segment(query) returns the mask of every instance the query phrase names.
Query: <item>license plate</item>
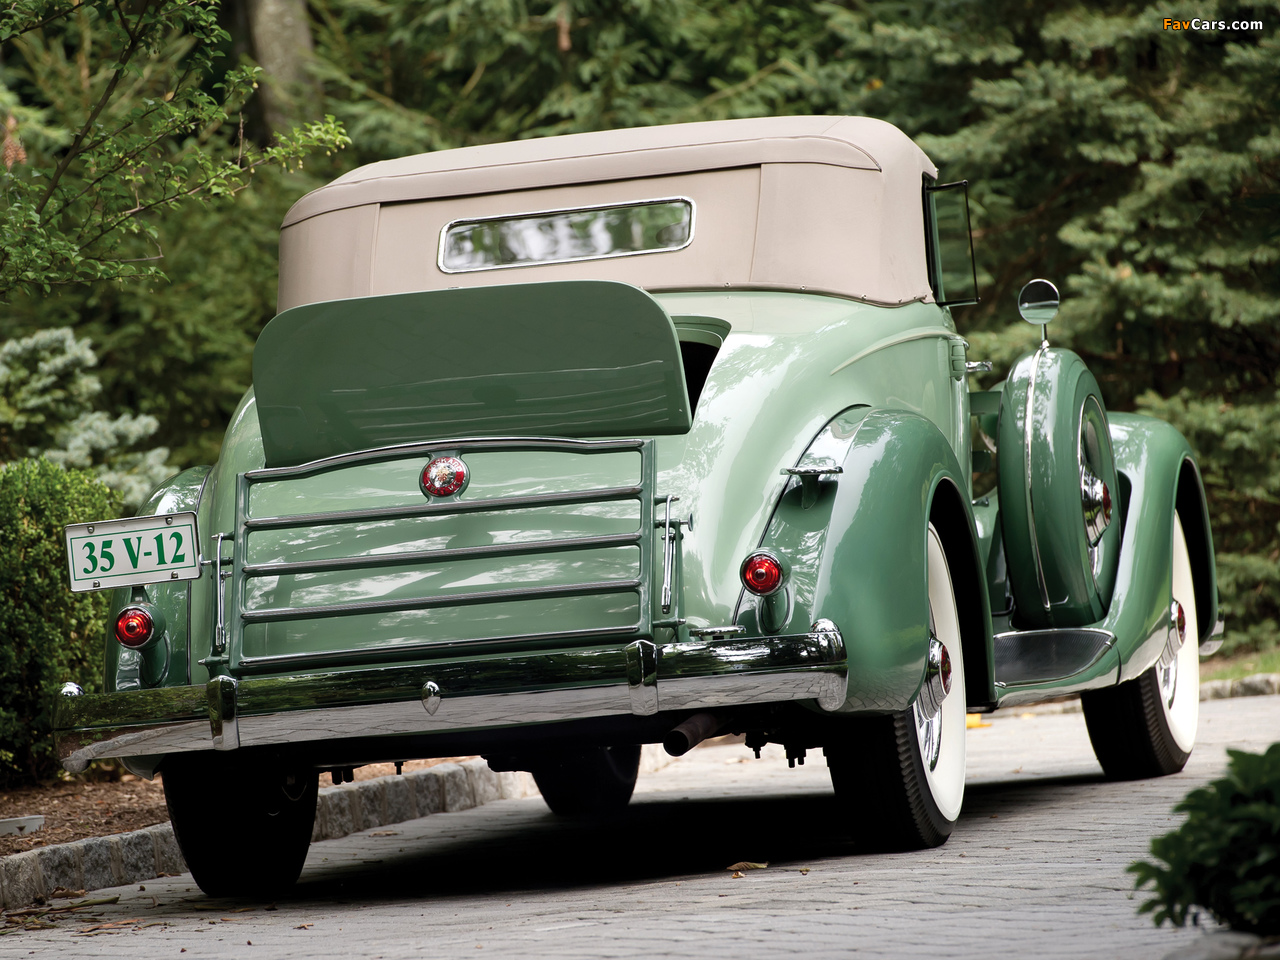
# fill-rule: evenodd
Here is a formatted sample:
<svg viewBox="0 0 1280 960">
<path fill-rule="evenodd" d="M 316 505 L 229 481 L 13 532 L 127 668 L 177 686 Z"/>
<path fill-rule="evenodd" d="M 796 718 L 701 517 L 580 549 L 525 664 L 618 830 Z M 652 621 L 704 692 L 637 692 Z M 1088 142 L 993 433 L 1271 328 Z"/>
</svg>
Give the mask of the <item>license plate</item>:
<svg viewBox="0 0 1280 960">
<path fill-rule="evenodd" d="M 75 592 L 99 590 L 169 581 L 196 579 L 201 574 L 195 512 L 173 514 L 69 525 L 65 529 L 71 588 Z"/>
</svg>

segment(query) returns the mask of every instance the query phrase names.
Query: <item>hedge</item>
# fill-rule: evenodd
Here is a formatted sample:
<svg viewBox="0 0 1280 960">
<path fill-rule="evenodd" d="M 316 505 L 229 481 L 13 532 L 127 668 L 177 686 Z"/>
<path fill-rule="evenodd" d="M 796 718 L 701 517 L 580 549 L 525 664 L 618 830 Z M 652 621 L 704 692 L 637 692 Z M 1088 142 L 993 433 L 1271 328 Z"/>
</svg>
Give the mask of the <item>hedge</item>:
<svg viewBox="0 0 1280 960">
<path fill-rule="evenodd" d="M 54 778 L 60 770 L 52 742 L 52 710 L 57 692 L 65 681 L 74 681 L 88 691 L 101 690 L 104 624 L 110 593 L 102 592 L 74 594 L 69 590 L 63 531 L 64 524 L 119 517 L 120 507 L 116 494 L 86 471 L 67 471 L 42 458 L 18 460 L 0 466 L 0 788 Z"/>
</svg>

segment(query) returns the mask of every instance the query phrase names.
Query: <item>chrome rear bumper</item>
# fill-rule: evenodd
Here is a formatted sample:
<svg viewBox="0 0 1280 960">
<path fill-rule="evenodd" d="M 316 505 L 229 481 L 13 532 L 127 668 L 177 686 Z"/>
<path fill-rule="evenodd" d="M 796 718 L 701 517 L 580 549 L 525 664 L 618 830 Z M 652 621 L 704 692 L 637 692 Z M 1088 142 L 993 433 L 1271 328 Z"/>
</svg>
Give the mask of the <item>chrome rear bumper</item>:
<svg viewBox="0 0 1280 960">
<path fill-rule="evenodd" d="M 813 699 L 824 710 L 835 710 L 844 704 L 847 690 L 847 657 L 841 634 L 831 621 L 818 621 L 807 634 L 759 638 L 715 637 L 658 645 L 643 639 L 626 645 L 557 652 L 450 660 L 422 664 L 281 677 L 214 677 L 208 684 L 88 695 L 69 684 L 59 698 L 54 734 L 60 759 L 67 770 L 78 773 L 93 759 L 334 740 L 366 736 L 416 735 L 577 719 Z"/>
</svg>

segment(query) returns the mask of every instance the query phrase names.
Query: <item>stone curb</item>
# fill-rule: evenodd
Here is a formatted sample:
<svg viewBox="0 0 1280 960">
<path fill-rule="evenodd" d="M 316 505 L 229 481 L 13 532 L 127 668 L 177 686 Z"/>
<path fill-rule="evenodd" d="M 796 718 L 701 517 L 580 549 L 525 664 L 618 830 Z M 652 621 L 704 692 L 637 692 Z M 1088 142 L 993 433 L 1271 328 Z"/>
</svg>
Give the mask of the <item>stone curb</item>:
<svg viewBox="0 0 1280 960">
<path fill-rule="evenodd" d="M 1275 938 L 1265 938 L 1252 934 L 1226 930 L 1209 932 L 1197 941 L 1182 947 L 1166 955 L 1164 960 L 1247 960 L 1277 960 L 1280 956 L 1280 941 Z"/>
<path fill-rule="evenodd" d="M 482 758 L 456 763 L 446 763 L 398 776 L 385 777 L 320 788 L 312 842 L 341 838 L 352 833 L 439 813 L 466 810 L 498 800 L 538 796 L 538 790 L 529 772 L 493 772 Z M 86 891 L 142 882 L 164 874 L 175 875 L 188 871 L 169 822 L 114 836 L 92 838 L 34 849 L 0 858 L 0 904 L 6 909 L 18 909 L 48 897 L 57 888 Z M 642 751 L 641 772 L 654 772 L 672 762 L 659 745 L 646 745 Z"/>
<path fill-rule="evenodd" d="M 1219 680 L 1202 682 L 1200 689 L 1200 701 L 1238 697 L 1270 695 L 1280 694 L 1280 673 L 1268 673 L 1266 674 L 1256 674 L 1232 680 Z"/>
</svg>

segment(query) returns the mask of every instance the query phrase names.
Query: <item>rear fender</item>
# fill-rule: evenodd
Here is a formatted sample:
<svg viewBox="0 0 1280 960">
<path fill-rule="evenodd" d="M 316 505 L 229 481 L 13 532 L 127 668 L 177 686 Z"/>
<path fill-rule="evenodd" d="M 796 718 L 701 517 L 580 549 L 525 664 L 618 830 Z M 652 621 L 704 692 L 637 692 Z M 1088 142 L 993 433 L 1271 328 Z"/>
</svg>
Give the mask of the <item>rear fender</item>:
<svg viewBox="0 0 1280 960">
<path fill-rule="evenodd" d="M 990 611 L 981 575 L 976 532 L 967 500 L 964 474 L 946 438 L 931 421 L 906 411 L 861 408 L 845 411 L 820 432 L 796 466 L 839 466 L 842 472 L 825 475 L 807 508 L 801 480 L 790 481 L 761 544 L 789 562 L 790 618 L 782 633 L 806 632 L 817 618 L 830 619 L 841 629 L 848 656 L 848 697 L 843 712 L 894 712 L 908 707 L 923 680 L 929 630 L 926 560 L 927 524 L 932 521 L 940 534 L 955 584 L 965 648 L 966 698 L 971 706 L 993 703 Z M 746 597 L 738 622 L 756 630 L 758 621 L 754 602 Z"/>
<path fill-rule="evenodd" d="M 121 588 L 113 590 L 104 640 L 104 689 L 109 692 L 189 683 L 189 650 L 191 639 L 190 604 L 192 584 L 200 581 L 162 581 L 142 587 Z M 161 641 L 143 653 L 127 651 L 115 640 L 110 626 L 119 612 L 134 598 L 143 599 L 144 594 L 146 601 L 158 607 L 164 616 L 166 629 Z M 197 510 L 211 467 L 199 466 L 188 469 L 161 484 L 138 511 L 138 517 Z"/>
<path fill-rule="evenodd" d="M 1196 459 L 1182 433 L 1163 421 L 1137 414 L 1111 414 L 1110 429 L 1121 485 L 1124 530 L 1115 590 L 1108 617 L 1098 625 L 1115 633 L 1121 663 L 1119 682 L 1138 677 L 1158 660 L 1167 638 L 1171 584 L 1173 515 L 1176 508 L 1182 519 L 1193 571 L 1199 637 L 1193 642 L 1203 642 L 1210 637 L 1218 614 L 1215 560 L 1204 491 Z"/>
</svg>

